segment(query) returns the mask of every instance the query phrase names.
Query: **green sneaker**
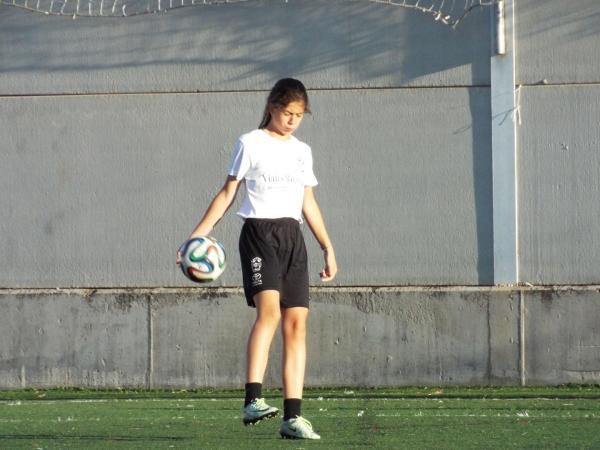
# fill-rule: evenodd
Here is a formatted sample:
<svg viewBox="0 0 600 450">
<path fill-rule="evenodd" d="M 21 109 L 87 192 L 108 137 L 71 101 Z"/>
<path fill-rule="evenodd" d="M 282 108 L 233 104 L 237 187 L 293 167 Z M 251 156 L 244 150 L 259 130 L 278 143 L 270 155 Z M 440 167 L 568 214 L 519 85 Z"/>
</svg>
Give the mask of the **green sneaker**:
<svg viewBox="0 0 600 450">
<path fill-rule="evenodd" d="M 265 401 L 264 398 L 260 398 L 252 400 L 252 402 L 243 408 L 244 415 L 243 420 L 244 425 L 254 424 L 264 419 L 267 419 L 273 417 L 277 414 L 279 410 L 277 408 L 269 406 Z"/>
<path fill-rule="evenodd" d="M 282 421 L 280 428 L 280 434 L 282 438 L 289 439 L 319 439 L 322 437 L 313 431 L 311 423 L 307 420 L 299 416 L 300 417 L 293 418 L 286 421 Z"/>
</svg>

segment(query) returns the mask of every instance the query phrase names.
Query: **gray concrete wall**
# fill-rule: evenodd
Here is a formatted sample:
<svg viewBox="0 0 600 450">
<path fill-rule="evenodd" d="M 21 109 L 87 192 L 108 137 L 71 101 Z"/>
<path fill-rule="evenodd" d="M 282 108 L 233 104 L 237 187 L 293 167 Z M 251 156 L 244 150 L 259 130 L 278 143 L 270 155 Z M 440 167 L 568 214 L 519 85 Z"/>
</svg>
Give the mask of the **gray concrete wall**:
<svg viewBox="0 0 600 450">
<path fill-rule="evenodd" d="M 534 284 L 594 284 L 600 280 L 600 242 L 597 231 L 600 212 L 598 197 L 600 166 L 598 156 L 600 145 L 599 116 L 600 84 L 600 4 L 594 0 L 584 0 L 576 2 L 522 0 L 516 2 L 517 84 L 522 86 L 520 93 L 520 108 L 521 124 L 518 128 L 518 145 L 519 237 L 521 280 Z"/>
<path fill-rule="evenodd" d="M 560 0 L 517 0 L 515 4 L 517 52 L 517 79 L 519 84 L 535 84 L 545 80 L 550 84 L 583 84 L 600 81 L 600 52 L 598 48 L 598 41 L 600 34 L 600 4 L 595 0 L 577 0 L 577 2 L 567 2 Z"/>
<path fill-rule="evenodd" d="M 567 86 L 528 86 L 522 88 L 521 103 L 522 131 L 519 139 L 520 151 L 520 214 L 522 223 L 520 238 L 522 279 L 535 284 L 595 284 L 600 278 L 600 239 L 597 232 L 600 216 L 599 192 L 600 188 L 600 85 L 571 85 Z"/>
<path fill-rule="evenodd" d="M 597 286 L 592 288 L 527 289 L 471 288 L 373 288 L 313 289 L 308 334 L 307 386 L 483 385 L 585 383 L 597 381 L 600 372 L 599 353 L 600 294 Z M 238 289 L 163 289 L 149 290 L 4 290 L 0 292 L 0 388 L 67 386 L 109 387 L 242 387 L 244 382 L 246 339 L 254 317 Z M 265 384 L 271 387 L 280 387 L 281 341 L 277 334 L 272 349 Z"/>
<path fill-rule="evenodd" d="M 7 137 L 1 154 L 0 207 L 6 218 L 0 226 L 2 231 L 0 285 L 7 287 L 168 286 L 189 284 L 174 264 L 174 254 L 225 179 L 232 146 L 239 129 L 251 129 L 264 100 L 262 93 L 89 96 L 11 97 L 0 102 L 0 115 L 20 119 L 0 123 L 0 134 Z M 492 280 L 488 134 L 489 89 L 482 88 L 414 90 L 314 92 L 314 117 L 308 117 L 300 134 L 314 146 L 316 172 L 321 184 L 316 190 L 343 268 L 336 283 L 343 285 L 428 284 L 476 284 Z M 236 243 L 241 222 L 233 209 L 214 233 L 228 249 L 230 268 L 219 282 L 227 287 L 241 284 Z M 312 281 L 316 283 L 323 257 L 307 229 L 311 250 Z M 223 129 L 223 124 L 236 123 L 236 129 Z M 29 130 L 35 122 L 35 134 Z"/>
<path fill-rule="evenodd" d="M 343 268 L 336 285 L 489 284 L 493 281 L 489 104 L 488 23 L 486 11 L 476 11 L 454 31 L 413 10 L 362 3 L 311 2 L 267 5 L 260 2 L 174 10 L 166 14 L 117 19 L 46 17 L 3 6 L 0 18 L 0 95 L 1 134 L 4 138 L 0 152 L 2 228 L 0 287 L 96 287 L 191 286 L 173 264 L 173 253 L 189 233 L 224 180 L 233 143 L 240 134 L 257 126 L 269 86 L 280 76 L 297 75 L 311 90 L 314 114 L 306 120 L 298 135 L 313 146 L 319 185 L 317 192 Z M 214 233 L 227 247 L 231 267 L 218 284 L 237 287 L 242 280 L 236 263 L 239 221 L 231 212 Z M 312 241 L 311 282 L 317 284 L 322 256 Z"/>
<path fill-rule="evenodd" d="M 0 73 L 0 95 L 6 95 L 156 92 L 196 92 L 268 90 L 277 79 L 292 74 L 300 78 L 312 89 L 415 87 L 489 85 L 489 45 L 487 9 L 474 11 L 454 31 L 420 12 L 363 1 L 316 0 L 308 2 L 253 1 L 227 5 L 201 6 L 174 10 L 161 14 L 122 18 L 104 18 L 100 19 L 43 16 L 0 5 L 0 57 L 3 69 Z"/>
<path fill-rule="evenodd" d="M 213 289 L 194 289 L 174 265 L 174 254 L 222 182 L 236 136 L 256 126 L 268 89 L 280 76 L 300 77 L 310 89 L 314 114 L 304 122 L 298 136 L 312 145 L 320 184 L 316 192 L 336 247 L 341 271 L 332 288 L 317 288 L 321 257 L 314 240 L 308 237 L 313 301 L 310 323 L 308 385 L 513 384 L 599 382 L 597 288 L 487 289 L 494 282 L 490 124 L 490 36 L 488 10 L 474 11 L 454 31 L 415 11 L 360 2 L 316 1 L 281 3 L 256 2 L 193 8 L 125 19 L 51 18 L 0 5 L 0 255 L 0 387 L 87 386 L 242 386 L 244 344 L 253 315 L 240 298 L 237 239 L 240 222 L 231 211 L 214 232 L 228 249 L 229 268 Z M 517 81 L 521 87 L 518 166 L 520 278 L 525 283 L 556 285 L 598 284 L 600 247 L 595 231 L 598 220 L 598 71 L 599 8 L 595 0 L 573 2 L 522 0 L 516 2 Z M 267 382 L 278 386 L 280 342 L 275 342 Z"/>
</svg>

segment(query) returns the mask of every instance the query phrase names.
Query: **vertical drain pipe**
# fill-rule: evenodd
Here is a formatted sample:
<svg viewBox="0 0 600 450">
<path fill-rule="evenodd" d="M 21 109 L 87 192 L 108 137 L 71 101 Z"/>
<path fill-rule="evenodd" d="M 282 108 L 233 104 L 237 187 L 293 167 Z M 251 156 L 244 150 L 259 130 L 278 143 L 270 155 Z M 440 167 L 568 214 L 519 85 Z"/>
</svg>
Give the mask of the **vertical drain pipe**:
<svg viewBox="0 0 600 450">
<path fill-rule="evenodd" d="M 526 335 L 525 332 L 525 294 L 522 290 L 518 290 L 519 306 L 519 359 L 520 381 L 521 386 L 527 386 L 526 373 L 526 365 L 525 342 Z"/>
</svg>

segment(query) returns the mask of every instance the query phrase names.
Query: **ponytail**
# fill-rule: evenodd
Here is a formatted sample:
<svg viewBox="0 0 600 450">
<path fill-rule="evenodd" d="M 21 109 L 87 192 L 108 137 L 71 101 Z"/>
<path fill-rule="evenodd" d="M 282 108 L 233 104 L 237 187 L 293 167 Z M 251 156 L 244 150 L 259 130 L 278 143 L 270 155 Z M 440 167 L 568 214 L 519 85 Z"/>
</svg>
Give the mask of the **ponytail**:
<svg viewBox="0 0 600 450">
<path fill-rule="evenodd" d="M 269 123 L 271 119 L 270 106 L 268 102 L 265 106 L 265 107 L 262 119 L 258 128 L 262 129 L 266 128 Z"/>
</svg>

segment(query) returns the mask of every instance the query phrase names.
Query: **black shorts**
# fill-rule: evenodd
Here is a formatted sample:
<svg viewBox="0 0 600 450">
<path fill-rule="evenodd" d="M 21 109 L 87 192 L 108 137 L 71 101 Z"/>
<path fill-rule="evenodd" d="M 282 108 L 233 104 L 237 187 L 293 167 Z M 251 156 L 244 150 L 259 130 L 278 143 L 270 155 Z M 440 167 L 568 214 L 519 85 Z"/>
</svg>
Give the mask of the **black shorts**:
<svg viewBox="0 0 600 450">
<path fill-rule="evenodd" d="M 308 307 L 309 301 L 307 254 L 303 237 L 298 221 L 292 218 L 264 219 L 247 218 L 243 226 L 239 242 L 239 248 L 245 296 L 249 306 L 255 307 L 253 297 L 259 292 L 265 290 L 277 290 L 280 294 L 280 303 L 282 308 L 297 307 Z"/>
</svg>

